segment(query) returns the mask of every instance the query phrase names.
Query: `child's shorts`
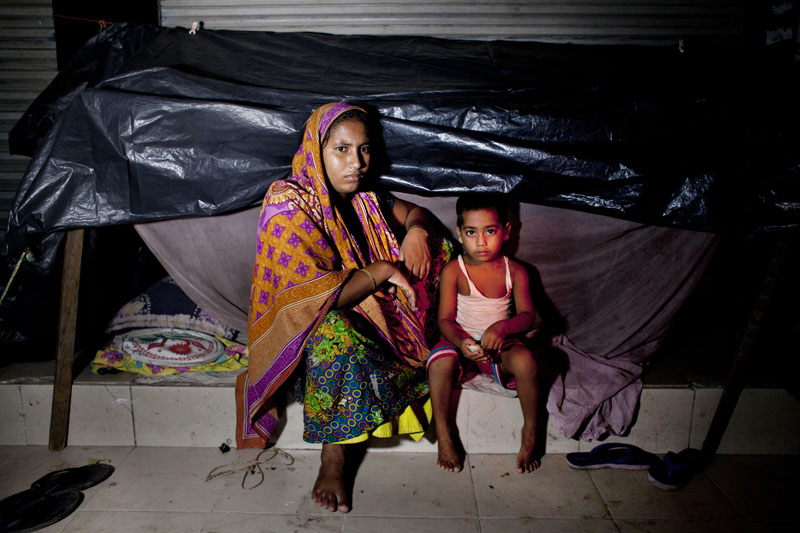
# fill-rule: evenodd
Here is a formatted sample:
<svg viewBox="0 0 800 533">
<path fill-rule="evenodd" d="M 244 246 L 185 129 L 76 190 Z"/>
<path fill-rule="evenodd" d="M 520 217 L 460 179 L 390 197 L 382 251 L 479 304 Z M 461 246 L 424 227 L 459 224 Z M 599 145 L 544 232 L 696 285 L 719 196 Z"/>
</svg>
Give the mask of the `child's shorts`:
<svg viewBox="0 0 800 533">
<path fill-rule="evenodd" d="M 439 341 L 432 349 L 427 359 L 426 368 L 429 368 L 433 361 L 443 357 L 454 357 L 457 362 L 459 372 L 458 383 L 461 383 L 464 376 L 464 368 L 462 362 L 462 356 L 456 346 L 446 339 L 442 337 Z M 515 378 L 504 373 L 498 363 L 477 363 L 467 359 L 469 363 L 476 365 L 480 373 L 493 377 L 495 381 L 505 388 L 511 390 L 516 390 L 516 385 Z M 501 351 L 505 351 L 510 348 L 517 345 L 523 345 L 522 341 L 516 337 L 507 337 L 504 342 Z"/>
</svg>

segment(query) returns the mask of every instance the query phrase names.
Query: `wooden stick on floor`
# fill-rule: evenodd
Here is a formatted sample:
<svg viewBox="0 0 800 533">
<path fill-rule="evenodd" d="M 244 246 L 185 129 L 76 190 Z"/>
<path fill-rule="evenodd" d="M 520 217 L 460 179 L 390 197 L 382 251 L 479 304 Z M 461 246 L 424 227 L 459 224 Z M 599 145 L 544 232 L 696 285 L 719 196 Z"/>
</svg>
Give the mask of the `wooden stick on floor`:
<svg viewBox="0 0 800 533">
<path fill-rule="evenodd" d="M 49 440 L 49 449 L 53 451 L 61 450 L 66 447 L 71 398 L 71 392 L 79 290 L 84 231 L 83 227 L 67 231 L 63 268 L 56 363 Z"/>
</svg>

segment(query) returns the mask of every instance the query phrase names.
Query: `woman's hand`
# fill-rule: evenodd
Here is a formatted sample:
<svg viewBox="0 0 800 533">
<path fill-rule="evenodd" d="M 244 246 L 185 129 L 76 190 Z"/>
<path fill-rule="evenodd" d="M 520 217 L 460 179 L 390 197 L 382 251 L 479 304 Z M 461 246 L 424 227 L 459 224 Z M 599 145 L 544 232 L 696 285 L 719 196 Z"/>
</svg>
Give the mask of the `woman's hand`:
<svg viewBox="0 0 800 533">
<path fill-rule="evenodd" d="M 427 241 L 427 232 L 417 229 L 413 229 L 406 233 L 400 248 L 399 260 L 404 262 L 406 269 L 418 279 L 426 277 L 430 271 L 431 265 L 431 256 Z"/>
<path fill-rule="evenodd" d="M 393 293 L 396 291 L 395 287 L 399 287 L 402 290 L 406 297 L 412 310 L 417 311 L 416 302 L 416 294 L 408 280 L 402 272 L 392 264 L 393 272 L 386 281 L 391 285 L 388 292 Z"/>
<path fill-rule="evenodd" d="M 481 347 L 486 351 L 495 352 L 499 353 L 501 350 L 505 340 L 506 335 L 505 320 L 501 320 L 496 322 L 486 329 L 481 339 Z"/>
<path fill-rule="evenodd" d="M 334 304 L 335 309 L 347 308 L 358 303 L 374 292 L 385 283 L 389 283 L 388 292 L 392 294 L 396 293 L 396 287 L 400 287 L 407 299 L 411 308 L 416 312 L 416 295 L 408 280 L 397 265 L 389 261 L 383 260 L 378 260 L 357 271 L 343 286 Z"/>
</svg>

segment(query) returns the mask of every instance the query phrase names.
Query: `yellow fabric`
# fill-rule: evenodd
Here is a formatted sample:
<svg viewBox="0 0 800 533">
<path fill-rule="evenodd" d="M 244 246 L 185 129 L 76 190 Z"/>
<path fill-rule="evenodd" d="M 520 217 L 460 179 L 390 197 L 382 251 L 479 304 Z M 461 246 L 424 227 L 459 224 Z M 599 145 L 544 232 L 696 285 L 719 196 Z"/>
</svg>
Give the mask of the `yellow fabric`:
<svg viewBox="0 0 800 533">
<path fill-rule="evenodd" d="M 376 428 L 371 432 L 366 432 L 357 437 L 337 442 L 334 444 L 353 444 L 366 441 L 371 437 L 388 438 L 397 435 L 409 435 L 413 440 L 417 442 L 421 440 L 425 433 L 425 428 L 412 406 L 408 406 L 400 416 L 381 425 Z M 432 407 L 430 398 L 428 397 L 422 407 L 428 424 L 432 418 Z"/>
</svg>

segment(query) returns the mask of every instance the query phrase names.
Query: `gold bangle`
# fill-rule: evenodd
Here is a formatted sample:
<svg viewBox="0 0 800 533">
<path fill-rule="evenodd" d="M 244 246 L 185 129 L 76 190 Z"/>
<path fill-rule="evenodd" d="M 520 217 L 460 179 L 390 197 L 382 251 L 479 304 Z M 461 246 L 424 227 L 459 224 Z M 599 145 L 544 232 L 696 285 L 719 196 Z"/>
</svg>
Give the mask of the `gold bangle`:
<svg viewBox="0 0 800 533">
<path fill-rule="evenodd" d="M 377 285 L 376 280 L 374 276 L 370 271 L 365 268 L 363 268 L 358 270 L 358 271 L 363 273 L 367 275 L 369 277 L 372 282 L 373 287 L 372 289 L 373 293 L 377 288 Z"/>
<path fill-rule="evenodd" d="M 424 237 L 428 237 L 428 232 L 423 226 L 417 225 L 413 225 L 405 231 L 408 235 L 411 231 L 421 231 L 426 236 Z"/>
</svg>

